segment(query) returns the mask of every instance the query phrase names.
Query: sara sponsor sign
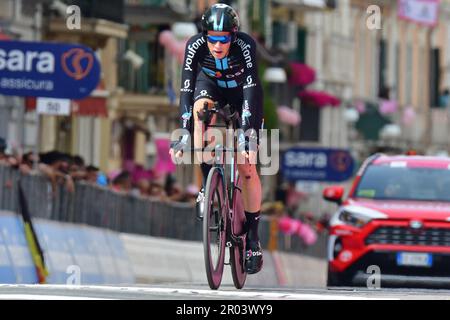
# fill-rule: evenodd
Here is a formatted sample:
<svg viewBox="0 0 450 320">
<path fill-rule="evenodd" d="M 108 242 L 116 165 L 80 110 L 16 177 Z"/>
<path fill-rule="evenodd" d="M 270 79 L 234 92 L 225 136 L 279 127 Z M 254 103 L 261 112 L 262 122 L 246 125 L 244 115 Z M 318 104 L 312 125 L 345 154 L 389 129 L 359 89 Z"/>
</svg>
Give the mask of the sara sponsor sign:
<svg viewBox="0 0 450 320">
<path fill-rule="evenodd" d="M 99 81 L 100 71 L 100 65 L 93 51 L 89 48 L 79 45 L 55 43 L 11 41 L 0 41 L 0 94 L 20 96 L 49 97 L 56 98 L 79 99 L 86 97 L 95 89 Z"/>
<path fill-rule="evenodd" d="M 421 24 L 429 26 L 436 26 L 438 22 L 439 12 L 439 6 L 440 0 L 398 0 L 398 16 L 402 19 Z"/>
<path fill-rule="evenodd" d="M 319 181 L 338 182 L 347 180 L 352 176 L 354 167 L 354 160 L 348 151 L 339 149 L 305 148 L 293 148 L 288 150 L 283 154 L 282 165 L 282 170 L 284 178 L 291 181 L 298 181 L 302 180 L 313 181 Z"/>
</svg>

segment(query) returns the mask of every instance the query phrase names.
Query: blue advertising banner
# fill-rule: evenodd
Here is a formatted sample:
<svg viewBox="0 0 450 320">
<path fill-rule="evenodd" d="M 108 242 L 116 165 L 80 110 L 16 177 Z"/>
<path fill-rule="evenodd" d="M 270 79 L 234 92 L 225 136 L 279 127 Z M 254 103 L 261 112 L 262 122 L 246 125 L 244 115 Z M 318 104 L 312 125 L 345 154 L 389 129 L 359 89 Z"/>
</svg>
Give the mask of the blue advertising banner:
<svg viewBox="0 0 450 320">
<path fill-rule="evenodd" d="M 4 240 L 3 239 L 2 231 L 0 231 L 0 283 L 4 284 L 7 283 L 12 284 L 16 282 L 16 277 L 11 260 L 10 255 L 8 251 Z M 3 218 L 4 217 L 0 216 L 0 226 L 4 225 L 3 224 Z"/>
<path fill-rule="evenodd" d="M 14 41 L 0 41 L 0 94 L 7 95 L 75 99 L 81 99 L 87 96 L 97 87 L 100 77 L 100 65 L 93 51 L 88 47 L 72 44 Z"/>
<path fill-rule="evenodd" d="M 70 275 L 66 272 L 68 267 L 76 264 L 69 246 L 67 235 L 60 223 L 53 221 L 42 221 L 36 223 L 36 231 L 40 239 L 42 239 L 42 246 L 46 256 L 46 261 L 48 266 L 49 274 L 47 279 L 47 283 L 54 284 L 66 284 Z"/>
<path fill-rule="evenodd" d="M 22 220 L 13 215 L 2 215 L 0 220 L 1 224 L 1 231 L 4 245 L 10 258 L 11 264 L 13 266 L 16 279 L 15 278 L 15 283 L 25 284 L 38 283 L 38 279 L 36 271 L 28 245 L 25 236 Z"/>
<path fill-rule="evenodd" d="M 281 167 L 284 178 L 290 181 L 297 181 L 301 180 L 314 181 L 339 182 L 347 180 L 352 176 L 354 168 L 354 161 L 348 150 L 336 149 L 314 148 L 293 148 L 288 150 L 283 154 Z"/>
</svg>

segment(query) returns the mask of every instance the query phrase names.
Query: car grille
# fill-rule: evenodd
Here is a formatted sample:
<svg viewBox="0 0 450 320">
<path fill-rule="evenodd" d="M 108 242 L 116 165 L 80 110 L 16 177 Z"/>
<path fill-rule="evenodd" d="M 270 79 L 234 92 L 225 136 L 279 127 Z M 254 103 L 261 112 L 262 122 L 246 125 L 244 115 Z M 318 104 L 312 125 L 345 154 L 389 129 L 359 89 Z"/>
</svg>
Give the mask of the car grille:
<svg viewBox="0 0 450 320">
<path fill-rule="evenodd" d="M 408 245 L 438 246 L 450 246 L 450 229 L 444 228 L 426 228 L 418 230 L 404 227 L 380 227 L 368 236 L 365 241 L 366 245 L 375 244 L 385 244 Z"/>
</svg>

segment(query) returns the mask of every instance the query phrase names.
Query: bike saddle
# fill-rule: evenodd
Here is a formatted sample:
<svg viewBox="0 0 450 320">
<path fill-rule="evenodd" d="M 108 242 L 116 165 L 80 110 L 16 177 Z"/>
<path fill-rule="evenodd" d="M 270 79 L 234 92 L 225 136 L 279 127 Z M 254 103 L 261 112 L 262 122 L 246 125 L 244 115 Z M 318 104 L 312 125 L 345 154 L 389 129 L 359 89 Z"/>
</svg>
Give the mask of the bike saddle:
<svg viewBox="0 0 450 320">
<path fill-rule="evenodd" d="M 223 118 L 227 121 L 233 121 L 237 119 L 238 115 L 239 115 L 237 111 L 236 111 L 228 104 L 227 103 L 224 107 L 219 109 L 219 112 Z"/>
</svg>

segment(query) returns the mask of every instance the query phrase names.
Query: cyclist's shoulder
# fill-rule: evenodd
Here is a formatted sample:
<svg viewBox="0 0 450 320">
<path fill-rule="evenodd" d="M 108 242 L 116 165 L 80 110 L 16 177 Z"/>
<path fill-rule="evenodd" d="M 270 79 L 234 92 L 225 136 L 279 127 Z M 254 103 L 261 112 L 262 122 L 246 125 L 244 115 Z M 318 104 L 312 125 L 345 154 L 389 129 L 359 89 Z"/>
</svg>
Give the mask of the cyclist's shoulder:
<svg viewBox="0 0 450 320">
<path fill-rule="evenodd" d="M 187 45 L 191 45 L 195 43 L 199 46 L 206 44 L 206 42 L 204 38 L 203 33 L 199 33 L 190 37 L 187 42 Z"/>
<path fill-rule="evenodd" d="M 243 42 L 252 46 L 256 46 L 256 43 L 253 37 L 250 35 L 244 32 L 237 32 L 236 35 L 237 44 L 239 45 L 239 40 L 242 40 Z"/>
</svg>

